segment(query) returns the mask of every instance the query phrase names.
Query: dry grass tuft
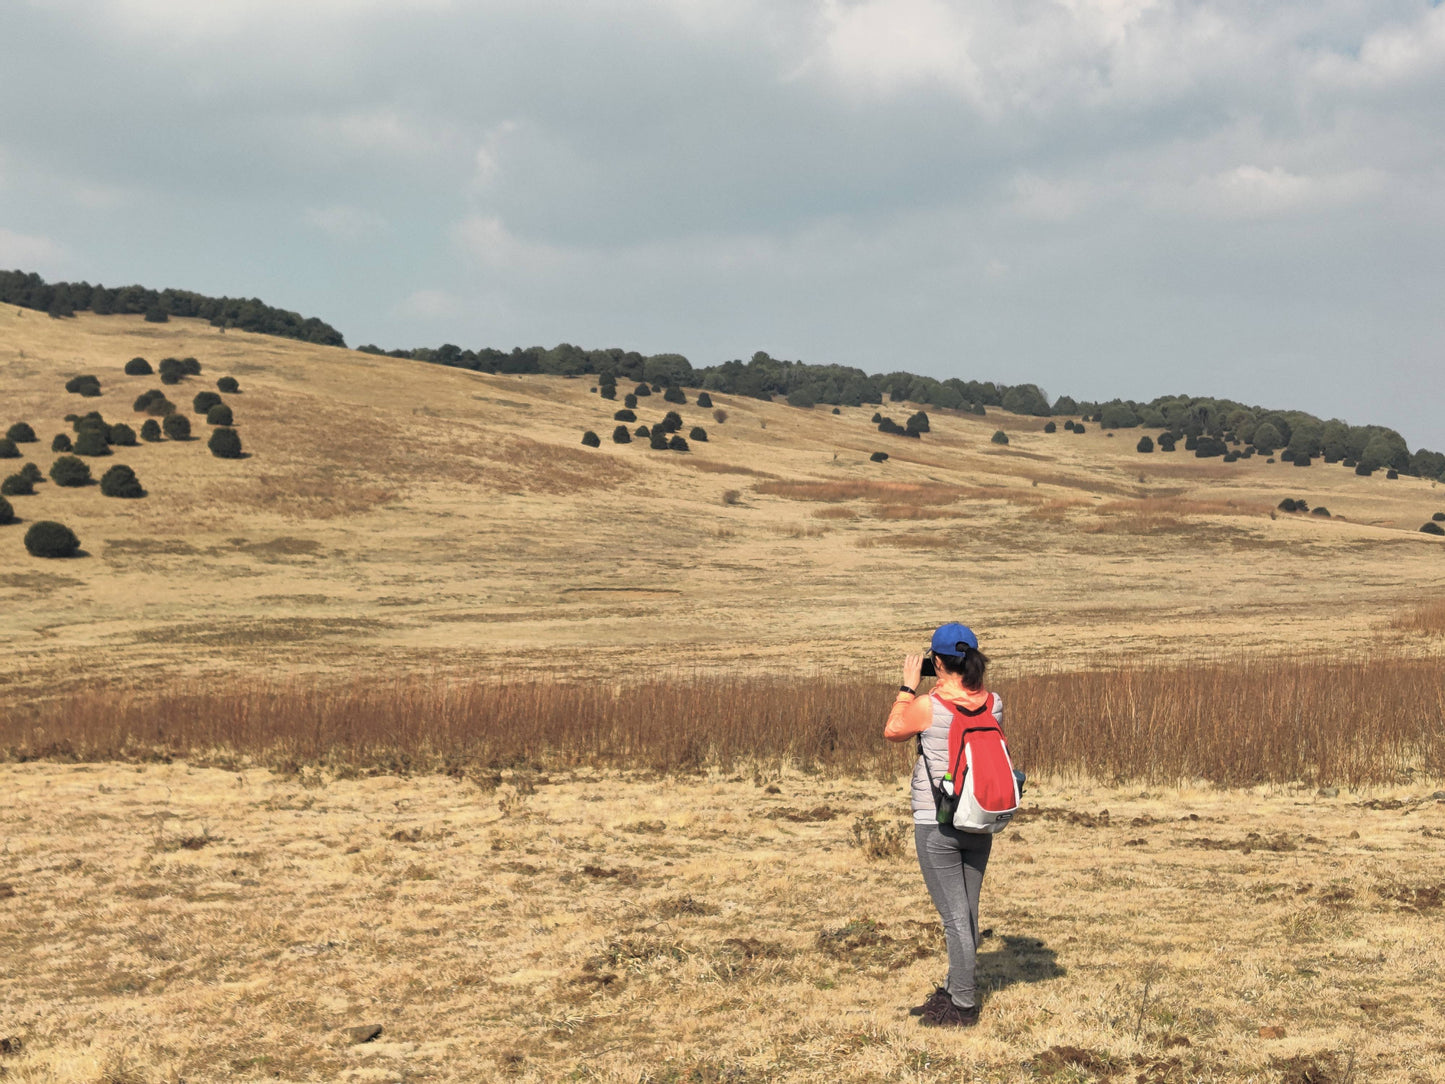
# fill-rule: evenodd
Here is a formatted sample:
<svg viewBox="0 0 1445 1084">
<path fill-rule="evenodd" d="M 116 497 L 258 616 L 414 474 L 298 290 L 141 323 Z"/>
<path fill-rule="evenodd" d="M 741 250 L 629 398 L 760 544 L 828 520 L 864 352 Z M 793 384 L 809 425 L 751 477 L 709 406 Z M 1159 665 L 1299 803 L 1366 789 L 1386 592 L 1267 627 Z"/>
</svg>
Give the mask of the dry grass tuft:
<svg viewBox="0 0 1445 1084">
<path fill-rule="evenodd" d="M 1437 635 L 1445 634 L 1445 599 L 1436 599 L 1410 609 L 1396 616 L 1391 622 L 1391 627 L 1399 630 Z"/>
<path fill-rule="evenodd" d="M 569 770 L 582 766 L 668 771 L 741 770 L 750 765 L 788 763 L 830 773 L 890 777 L 908 764 L 909 750 L 877 740 L 892 693 L 875 682 L 820 676 L 802 682 L 737 675 L 647 682 L 623 688 L 544 683 L 504 684 L 414 679 L 333 685 L 305 682 L 199 687 L 153 698 L 99 689 L 13 709 L 0 721 L 0 753 L 8 760 L 165 760 L 183 757 L 221 765 L 265 764 L 297 774 L 305 764 L 352 772 L 442 772 L 462 777 L 481 769 Z M 1405 778 L 1445 778 L 1445 669 L 1438 658 L 1308 661 L 1273 659 L 1032 676 L 1004 684 L 1010 740 L 1021 765 L 1031 772 L 1168 783 L 1201 779 L 1232 785 L 1295 781 L 1341 785 L 1386 784 Z"/>
</svg>

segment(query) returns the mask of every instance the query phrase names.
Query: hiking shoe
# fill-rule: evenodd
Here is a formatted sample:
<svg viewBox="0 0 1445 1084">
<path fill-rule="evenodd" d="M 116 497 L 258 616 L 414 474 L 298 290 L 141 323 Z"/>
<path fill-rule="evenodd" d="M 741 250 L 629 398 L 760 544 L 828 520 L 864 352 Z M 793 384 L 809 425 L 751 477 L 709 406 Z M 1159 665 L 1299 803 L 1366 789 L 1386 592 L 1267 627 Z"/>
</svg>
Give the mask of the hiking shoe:
<svg viewBox="0 0 1445 1084">
<path fill-rule="evenodd" d="M 909 1009 L 909 1014 L 913 1016 L 923 1016 L 931 1012 L 941 1011 L 944 1006 L 950 999 L 945 987 L 939 985 L 930 996 L 920 1005 L 915 1006 Z"/>
<path fill-rule="evenodd" d="M 976 1026 L 980 1018 L 978 1006 L 959 1007 L 949 997 L 939 1009 L 922 1014 L 921 1022 L 924 1027 L 960 1027 L 964 1028 Z"/>
</svg>

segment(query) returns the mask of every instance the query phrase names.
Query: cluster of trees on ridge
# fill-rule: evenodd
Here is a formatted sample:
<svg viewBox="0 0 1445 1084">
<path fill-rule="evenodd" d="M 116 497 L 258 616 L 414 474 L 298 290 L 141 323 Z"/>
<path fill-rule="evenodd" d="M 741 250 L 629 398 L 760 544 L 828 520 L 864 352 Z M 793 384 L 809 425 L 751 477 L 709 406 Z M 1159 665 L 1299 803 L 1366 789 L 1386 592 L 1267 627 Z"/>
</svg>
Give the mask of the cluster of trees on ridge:
<svg viewBox="0 0 1445 1084">
<path fill-rule="evenodd" d="M 1280 451 L 1288 457 L 1324 457 L 1327 462 L 1350 460 L 1411 475 L 1445 481 L 1445 454 L 1422 448 L 1412 453 L 1403 437 L 1394 429 L 1372 425 L 1354 426 L 1337 419 L 1325 420 L 1303 411 L 1269 409 L 1227 399 L 1181 395 L 1159 397 L 1147 402 L 1116 399 L 1107 402 L 1079 401 L 1065 395 L 1052 401 L 1035 383 L 1009 385 L 986 381 L 930 378 L 902 371 L 871 375 L 858 368 L 780 360 L 760 351 L 750 358 L 697 369 L 681 354 L 646 355 L 617 348 L 587 350 L 565 342 L 553 348 L 465 349 L 455 345 L 386 351 L 369 344 L 357 348 L 364 352 L 493 373 L 578 376 L 594 374 L 664 386 L 681 386 L 769 400 L 780 397 L 793 406 L 809 408 L 819 404 L 856 407 L 904 401 L 983 415 L 987 406 L 1035 417 L 1076 416 L 1096 422 L 1105 430 L 1143 427 L 1171 431 L 1180 440 L 1207 438 L 1253 445 L 1268 455 Z"/>
<path fill-rule="evenodd" d="M 1079 401 L 1065 395 L 1051 401 L 1039 385 L 953 379 L 940 380 L 903 371 L 871 375 L 858 368 L 775 359 L 760 351 L 747 362 L 736 360 L 697 369 L 681 354 L 645 355 L 616 348 L 587 350 L 564 342 L 553 348 L 467 349 L 448 343 L 436 348 L 385 351 L 369 343 L 358 348 L 363 352 L 494 373 L 610 376 L 662 386 L 687 387 L 770 400 L 779 396 L 795 407 L 880 405 L 889 400 L 984 415 L 986 406 L 1038 417 L 1065 415 L 1096 421 L 1104 430 L 1140 427 L 1167 430 L 1182 438 L 1240 441 L 1267 453 L 1279 450 L 1288 458 L 1323 456 L 1327 462 L 1350 460 L 1411 475 L 1445 481 L 1445 454 L 1422 448 L 1412 453 L 1400 433 L 1384 426 L 1353 426 L 1337 419 L 1324 420 L 1303 411 L 1273 410 L 1226 399 L 1168 395 L 1143 403 L 1131 400 Z M 139 313 L 158 323 L 172 316 L 206 318 L 213 324 L 325 345 L 346 346 L 343 336 L 329 324 L 250 299 L 213 298 L 187 291 L 46 282 L 37 273 L 0 272 L 0 301 L 64 318 L 84 309 L 100 314 Z"/>
<path fill-rule="evenodd" d="M 342 333 L 315 317 L 305 318 L 294 312 L 274 308 L 257 299 L 215 298 L 184 290 L 167 289 L 159 291 L 139 286 L 108 288 L 100 284 L 58 282 L 49 285 L 37 274 L 18 271 L 0 272 L 0 302 L 45 313 L 54 318 L 70 318 L 80 311 L 91 311 L 98 315 L 137 314 L 152 322 L 163 323 L 173 316 L 207 319 L 212 326 L 273 335 L 323 345 L 346 346 Z"/>
</svg>

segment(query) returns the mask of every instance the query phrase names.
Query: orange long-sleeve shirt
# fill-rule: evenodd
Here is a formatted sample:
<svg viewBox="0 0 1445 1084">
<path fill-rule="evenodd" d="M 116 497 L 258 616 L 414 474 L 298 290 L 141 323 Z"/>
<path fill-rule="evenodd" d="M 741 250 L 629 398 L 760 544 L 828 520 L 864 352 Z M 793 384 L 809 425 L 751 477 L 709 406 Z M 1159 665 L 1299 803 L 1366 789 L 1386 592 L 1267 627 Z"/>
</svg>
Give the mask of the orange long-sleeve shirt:
<svg viewBox="0 0 1445 1084">
<path fill-rule="evenodd" d="M 884 730 L 885 739 L 895 742 L 903 742 L 932 726 L 932 704 L 930 695 L 919 696 L 900 691 L 890 711 Z M 931 691 L 944 699 L 972 712 L 986 703 L 989 693 L 984 689 L 974 690 L 965 688 L 958 676 L 944 673 L 939 678 Z"/>
</svg>

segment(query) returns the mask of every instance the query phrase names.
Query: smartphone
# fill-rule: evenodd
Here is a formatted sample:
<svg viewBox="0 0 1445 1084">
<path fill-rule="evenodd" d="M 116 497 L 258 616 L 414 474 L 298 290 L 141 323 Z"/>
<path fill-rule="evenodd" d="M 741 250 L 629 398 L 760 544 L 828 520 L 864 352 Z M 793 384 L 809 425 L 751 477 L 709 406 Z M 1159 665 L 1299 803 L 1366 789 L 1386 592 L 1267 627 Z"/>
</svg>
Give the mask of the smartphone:
<svg viewBox="0 0 1445 1084">
<path fill-rule="evenodd" d="M 936 677 L 936 668 L 932 650 L 925 653 L 922 661 L 921 674 L 926 677 Z"/>
</svg>

